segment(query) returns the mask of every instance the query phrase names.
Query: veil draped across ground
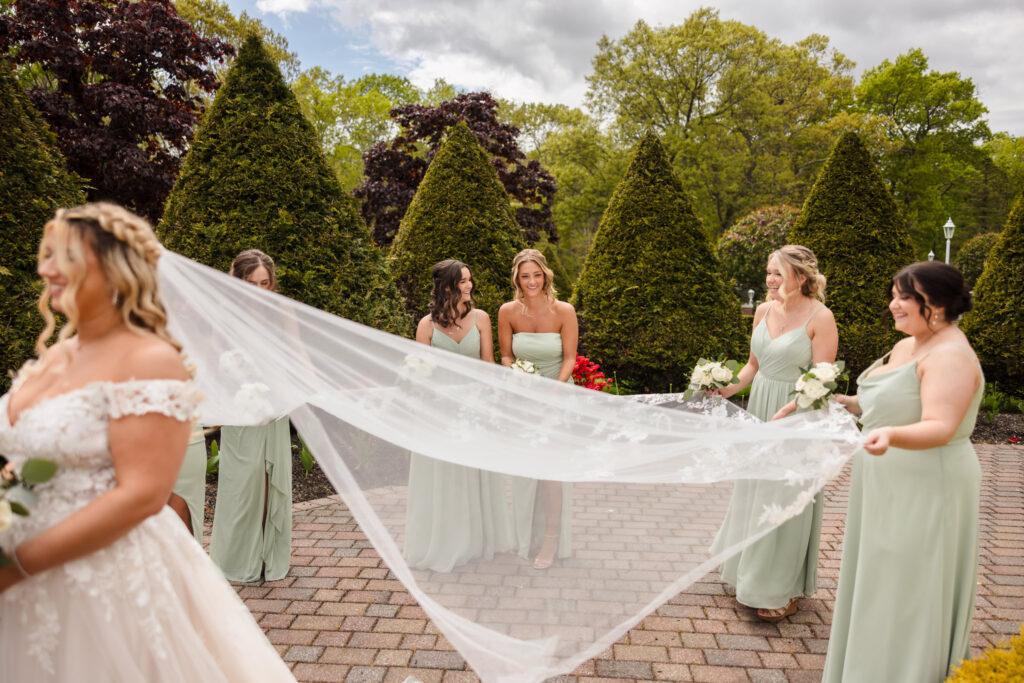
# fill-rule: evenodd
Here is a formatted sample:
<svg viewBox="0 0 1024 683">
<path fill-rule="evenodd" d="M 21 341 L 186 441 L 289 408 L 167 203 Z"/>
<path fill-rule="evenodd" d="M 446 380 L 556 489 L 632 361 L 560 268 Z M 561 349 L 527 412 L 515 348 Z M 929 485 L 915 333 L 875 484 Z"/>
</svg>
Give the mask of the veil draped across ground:
<svg viewBox="0 0 1024 683">
<path fill-rule="evenodd" d="M 729 404 L 684 403 L 678 395 L 619 397 L 521 373 L 426 346 L 313 309 L 166 251 L 159 261 L 161 294 L 170 316 L 170 331 L 182 343 L 203 399 L 199 411 L 203 424 L 261 424 L 286 413 L 382 558 L 475 671 L 484 681 L 534 681 L 567 672 L 603 651 L 652 610 L 703 576 L 723 559 L 801 511 L 828 479 L 838 472 L 860 443 L 856 427 L 846 413 L 820 411 L 766 424 Z M 500 546 L 476 559 L 453 558 L 451 571 L 412 568 L 403 558 L 410 465 L 418 457 L 487 471 L 503 501 L 516 477 L 571 482 L 572 553 L 547 570 L 534 570 L 531 560 Z M 756 500 L 735 501 L 728 526 L 719 532 L 736 480 L 765 480 Z M 456 512 L 436 516 L 434 532 L 442 539 L 475 520 L 467 517 Z M 679 368 L 681 381 L 690 369 Z"/>
</svg>

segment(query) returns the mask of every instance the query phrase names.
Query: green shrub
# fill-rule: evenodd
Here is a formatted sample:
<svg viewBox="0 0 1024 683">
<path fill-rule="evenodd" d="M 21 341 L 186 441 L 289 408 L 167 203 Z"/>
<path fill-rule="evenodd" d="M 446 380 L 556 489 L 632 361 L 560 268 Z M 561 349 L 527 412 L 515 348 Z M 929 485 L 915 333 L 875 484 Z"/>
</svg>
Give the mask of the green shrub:
<svg viewBox="0 0 1024 683">
<path fill-rule="evenodd" d="M 724 267 L 735 283 L 734 290 L 742 302 L 748 301 L 748 290 L 753 289 L 755 293 L 755 302 L 763 299 L 766 293 L 765 272 L 768 256 L 774 251 L 788 243 L 790 231 L 799 213 L 799 209 L 789 206 L 769 206 L 754 211 L 739 220 L 718 241 L 718 253 Z"/>
<path fill-rule="evenodd" d="M 999 237 L 999 233 L 992 232 L 976 235 L 968 240 L 960 247 L 954 260 L 954 264 L 961 271 L 968 286 L 973 290 L 983 270 L 987 256 Z"/>
<path fill-rule="evenodd" d="M 959 667 L 955 667 L 951 676 L 947 679 L 947 683 L 1019 683 L 1024 680 L 1024 630 L 1005 643 L 1006 647 L 990 647 L 977 659 L 965 660 Z"/>
<path fill-rule="evenodd" d="M 426 314 L 431 286 L 430 266 L 443 259 L 457 259 L 467 264 L 472 271 L 478 290 L 479 306 L 496 320 L 498 306 L 512 298 L 511 267 L 515 254 L 525 246 L 507 194 L 487 156 L 464 122 L 453 127 L 430 165 L 401 223 L 389 257 L 389 264 L 398 287 L 405 299 L 407 312 L 416 317 Z"/>
<path fill-rule="evenodd" d="M 701 357 L 738 356 L 746 340 L 739 307 L 725 273 L 689 198 L 671 169 L 661 142 L 650 132 L 637 147 L 629 167 L 612 196 L 601 221 L 572 299 L 581 319 L 581 344 L 587 356 L 601 364 L 607 373 L 627 378 L 644 391 L 685 388 L 693 365 Z"/>
<path fill-rule="evenodd" d="M 844 360 L 852 379 L 890 348 L 898 338 L 888 311 L 888 289 L 892 275 L 914 259 L 907 225 L 875 164 L 858 136 L 851 132 L 845 134 L 834 147 L 807 199 L 790 233 L 791 242 L 808 246 L 816 255 L 822 272 L 827 278 L 826 302 L 834 313 L 839 333 L 838 358 Z"/>
<path fill-rule="evenodd" d="M 974 309 L 965 316 L 963 328 L 970 339 L 981 361 L 988 380 L 998 382 L 1007 390 L 1024 397 L 1024 354 L 1021 349 L 1024 336 L 1024 192 L 1017 199 L 1003 229 L 985 261 L 984 269 L 974 288 Z"/>
<path fill-rule="evenodd" d="M 35 341 L 42 328 L 42 320 L 35 307 L 39 292 L 36 257 L 43 226 L 58 208 L 81 204 L 84 200 L 77 177 L 68 172 L 54 136 L 18 84 L 6 63 L 0 60 L 0 292 L 0 385 L 5 391 L 9 384 L 8 372 L 16 370 L 33 355 Z"/>
<path fill-rule="evenodd" d="M 259 248 L 274 258 L 278 270 L 279 290 L 285 295 L 337 315 L 399 334 L 408 334 L 411 327 L 394 284 L 387 275 L 382 252 L 372 244 L 367 229 L 324 158 L 312 128 L 302 114 L 298 102 L 258 38 L 250 37 L 240 50 L 211 107 L 200 124 L 160 222 L 159 234 L 169 248 L 217 269 L 226 271 L 235 255 L 246 248 Z"/>
</svg>

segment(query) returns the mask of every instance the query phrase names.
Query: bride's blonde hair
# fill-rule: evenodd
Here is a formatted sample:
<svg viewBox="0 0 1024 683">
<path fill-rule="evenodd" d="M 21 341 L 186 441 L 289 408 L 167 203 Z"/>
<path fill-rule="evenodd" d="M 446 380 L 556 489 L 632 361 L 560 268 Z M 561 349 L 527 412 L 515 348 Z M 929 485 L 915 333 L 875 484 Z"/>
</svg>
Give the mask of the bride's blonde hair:
<svg viewBox="0 0 1024 683">
<path fill-rule="evenodd" d="M 58 343 L 67 339 L 77 330 L 79 312 L 75 299 L 85 275 L 84 242 L 91 247 L 111 288 L 112 303 L 120 311 L 124 324 L 135 332 L 153 335 L 167 342 L 180 351 L 182 347 L 167 331 L 167 313 L 159 295 L 159 286 L 156 266 L 163 249 L 148 222 L 119 205 L 102 201 L 68 209 L 60 209 L 44 228 L 44 235 L 53 234 L 53 245 L 58 269 L 69 278 L 62 297 L 66 320 L 57 337 Z M 46 324 L 36 343 L 36 352 L 41 356 L 56 328 L 56 320 L 50 307 L 50 290 L 44 287 L 38 301 L 38 309 Z M 42 242 L 38 259 L 44 259 Z"/>
<path fill-rule="evenodd" d="M 540 267 L 544 275 L 544 283 L 542 292 L 552 306 L 557 300 L 557 291 L 554 284 L 554 274 L 547 264 L 546 258 L 541 251 L 528 248 L 520 251 L 513 259 L 511 278 L 514 289 L 514 300 L 524 307 L 524 299 L 525 295 L 518 281 L 519 271 L 523 264 L 533 262 Z"/>
</svg>

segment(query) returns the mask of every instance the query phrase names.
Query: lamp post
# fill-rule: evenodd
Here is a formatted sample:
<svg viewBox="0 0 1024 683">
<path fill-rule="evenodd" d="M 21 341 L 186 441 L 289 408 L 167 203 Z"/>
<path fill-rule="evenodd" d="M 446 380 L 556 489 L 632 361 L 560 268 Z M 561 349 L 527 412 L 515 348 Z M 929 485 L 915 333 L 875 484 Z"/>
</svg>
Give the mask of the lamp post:
<svg viewBox="0 0 1024 683">
<path fill-rule="evenodd" d="M 950 258 L 950 249 L 951 241 L 953 237 L 955 229 L 955 226 L 950 217 L 944 225 L 942 229 L 946 240 L 946 254 L 945 261 L 948 265 Z"/>
<path fill-rule="evenodd" d="M 930 249 L 930 250 L 927 256 L 929 262 L 930 261 L 934 261 L 935 257 L 934 249 Z"/>
</svg>

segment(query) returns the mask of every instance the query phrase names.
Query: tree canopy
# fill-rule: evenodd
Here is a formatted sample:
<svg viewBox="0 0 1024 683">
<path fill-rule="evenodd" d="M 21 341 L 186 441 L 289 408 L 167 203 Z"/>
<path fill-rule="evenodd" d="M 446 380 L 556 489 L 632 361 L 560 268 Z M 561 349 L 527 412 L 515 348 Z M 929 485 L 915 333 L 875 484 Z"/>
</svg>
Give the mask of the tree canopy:
<svg viewBox="0 0 1024 683">
<path fill-rule="evenodd" d="M 432 158 L 449 129 L 464 122 L 490 157 L 492 164 L 508 194 L 516 201 L 515 214 L 527 242 L 534 243 L 545 233 L 551 241 L 557 241 L 557 232 L 551 219 L 551 204 L 555 191 L 555 184 L 549 173 L 535 160 L 527 160 L 516 141 L 519 131 L 513 125 L 497 120 L 497 103 L 488 93 L 479 92 L 459 95 L 436 106 L 411 104 L 395 108 L 390 113 L 402 132 L 389 143 L 379 142 L 364 154 L 365 180 L 353 194 L 363 201 L 361 209 L 377 243 L 383 245 L 390 244 Z"/>
<path fill-rule="evenodd" d="M 33 66 L 29 96 L 57 137 L 70 169 L 88 181 L 88 199 L 112 199 L 154 219 L 159 216 L 203 107 L 200 92 L 213 92 L 219 83 L 209 65 L 232 53 L 234 48 L 219 40 L 199 37 L 177 13 L 170 0 L 81 0 L 71 3 L 48 0 L 16 0 L 11 14 L 0 15 L 0 50 L 12 53 L 15 64 Z"/>
</svg>

